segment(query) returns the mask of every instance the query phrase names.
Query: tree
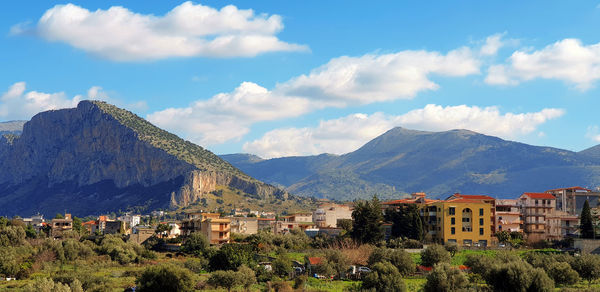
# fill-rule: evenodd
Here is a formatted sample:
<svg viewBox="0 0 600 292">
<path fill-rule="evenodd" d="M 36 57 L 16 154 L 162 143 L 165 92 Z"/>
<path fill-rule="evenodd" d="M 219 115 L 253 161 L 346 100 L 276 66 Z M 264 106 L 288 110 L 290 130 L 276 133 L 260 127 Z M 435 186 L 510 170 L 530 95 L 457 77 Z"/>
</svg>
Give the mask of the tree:
<svg viewBox="0 0 600 292">
<path fill-rule="evenodd" d="M 452 257 L 460 250 L 460 248 L 457 243 L 453 242 L 447 242 L 444 246 L 446 250 L 450 253 Z"/>
<path fill-rule="evenodd" d="M 429 246 L 421 252 L 421 261 L 424 266 L 432 267 L 438 263 L 445 262 L 450 263 L 451 259 L 450 254 L 442 246 L 434 244 Z"/>
<path fill-rule="evenodd" d="M 554 288 L 554 283 L 541 268 L 534 268 L 526 262 L 520 261 L 513 261 L 495 265 L 488 274 L 485 281 L 492 286 L 495 291 L 552 291 Z"/>
<path fill-rule="evenodd" d="M 195 284 L 192 273 L 188 270 L 172 264 L 165 264 L 161 265 L 151 266 L 145 269 L 143 273 L 136 279 L 136 282 L 138 289 L 137 291 L 145 292 L 149 291 L 153 292 L 166 291 L 181 291 L 185 292 L 190 291 L 194 291 Z"/>
<path fill-rule="evenodd" d="M 245 265 L 242 265 L 238 270 L 237 274 L 240 281 L 240 283 L 248 292 L 250 288 L 250 287 L 257 282 L 255 273 L 252 269 Z"/>
<path fill-rule="evenodd" d="M 600 278 L 600 257 L 596 255 L 582 255 L 575 258 L 571 264 L 573 269 L 578 273 L 580 277 L 588 281 L 589 286 L 593 280 Z"/>
<path fill-rule="evenodd" d="M 591 213 L 589 204 L 588 200 L 586 200 L 583 206 L 580 217 L 580 226 L 581 236 L 584 238 L 594 238 L 595 236 L 595 232 L 593 224 L 593 219 Z"/>
<path fill-rule="evenodd" d="M 414 273 L 416 269 L 415 263 L 409 253 L 403 250 L 392 250 L 389 255 L 389 259 L 390 263 L 394 265 L 398 270 L 400 274 L 405 276 Z"/>
<path fill-rule="evenodd" d="M 427 281 L 424 288 L 425 292 L 435 292 L 440 291 L 445 292 L 460 291 L 465 288 L 466 288 L 469 282 L 466 276 L 461 271 L 447 263 L 440 263 L 436 264 L 432 271 L 427 277 Z"/>
<path fill-rule="evenodd" d="M 254 260 L 254 251 L 252 246 L 247 244 L 230 244 L 224 244 L 214 255 L 210 257 L 209 266 L 212 271 L 221 270 L 236 270 L 242 265 L 253 266 Z"/>
<path fill-rule="evenodd" d="M 325 259 L 327 260 L 327 264 L 331 266 L 331 268 L 339 278 L 347 271 L 350 264 L 350 260 L 348 258 L 344 253 L 339 250 L 327 250 L 325 253 Z"/>
<path fill-rule="evenodd" d="M 223 287 L 229 291 L 233 288 L 239 284 L 239 280 L 237 272 L 232 271 L 226 271 L 220 270 L 218 271 L 212 272 L 207 282 L 210 285 L 217 287 Z M 177 290 L 172 290 L 175 291 Z"/>
<path fill-rule="evenodd" d="M 380 203 L 376 195 L 371 201 L 359 201 L 355 203 L 355 207 L 352 213 L 353 223 L 352 234 L 352 238 L 361 243 L 377 243 L 384 239 L 384 231 L 382 227 L 383 216 Z"/>
<path fill-rule="evenodd" d="M 58 213 L 57 213 L 54 218 L 55 219 L 65 219 L 65 218 L 62 214 Z"/>
<path fill-rule="evenodd" d="M 280 277 L 284 278 L 288 277 L 291 273 L 293 269 L 291 262 L 291 261 L 288 257 L 284 255 L 280 255 L 279 257 L 272 262 L 272 269 L 274 273 Z"/>
<path fill-rule="evenodd" d="M 399 292 L 406 291 L 406 286 L 398 270 L 390 262 L 385 261 L 375 264 L 372 268 L 372 272 L 367 275 L 364 279 L 362 284 L 362 288 L 366 290 L 373 289 L 378 292 L 383 291 L 397 291 Z"/>
<path fill-rule="evenodd" d="M 423 224 L 420 215 L 419 207 L 415 204 L 402 204 L 393 211 L 386 211 L 386 221 L 392 222 L 391 236 L 395 237 L 399 237 L 412 239 L 421 241 L 424 235 L 423 228 Z"/>
<path fill-rule="evenodd" d="M 497 237 L 498 241 L 498 242 L 503 243 L 507 243 L 510 241 L 511 237 L 511 235 L 509 231 L 503 230 L 505 231 L 502 231 L 496 232 L 495 236 Z"/>
<path fill-rule="evenodd" d="M 203 255 L 208 248 L 209 244 L 208 239 L 203 234 L 198 232 L 194 232 L 189 235 L 184 241 L 181 248 L 183 252 L 190 254 L 194 254 L 198 256 Z"/>
<path fill-rule="evenodd" d="M 553 262 L 546 271 L 548 275 L 553 279 L 556 284 L 563 285 L 573 285 L 579 281 L 579 277 L 578 273 L 574 270 L 572 268 L 568 263 L 564 262 Z"/>
</svg>

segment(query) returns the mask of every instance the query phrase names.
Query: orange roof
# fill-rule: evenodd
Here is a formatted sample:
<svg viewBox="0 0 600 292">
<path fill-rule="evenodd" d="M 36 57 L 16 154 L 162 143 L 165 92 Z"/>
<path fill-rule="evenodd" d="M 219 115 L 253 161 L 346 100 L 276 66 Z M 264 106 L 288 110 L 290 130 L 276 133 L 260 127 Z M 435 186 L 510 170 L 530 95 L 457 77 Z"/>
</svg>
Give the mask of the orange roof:
<svg viewBox="0 0 600 292">
<path fill-rule="evenodd" d="M 99 216 L 99 219 L 97 220 L 102 221 L 107 221 L 107 216 Z"/>
<path fill-rule="evenodd" d="M 593 191 L 592 190 L 577 186 L 574 187 L 562 188 L 553 189 L 545 191 L 548 192 L 559 191 L 566 190 L 584 190 L 589 192 Z"/>
<path fill-rule="evenodd" d="M 546 193 L 523 193 L 522 197 L 523 196 L 527 196 L 533 199 L 555 199 L 555 198 L 552 194 Z"/>
<path fill-rule="evenodd" d="M 457 203 L 479 203 L 477 204 L 485 203 L 480 200 L 475 199 L 459 198 L 453 198 L 455 199 L 446 200 L 446 202 Z"/>
<path fill-rule="evenodd" d="M 82 225 L 95 225 L 96 223 L 96 221 L 94 220 L 93 220 L 86 222 L 82 223 Z"/>
<path fill-rule="evenodd" d="M 480 200 L 495 200 L 495 199 L 489 196 L 485 195 L 466 195 L 458 193 L 456 193 L 453 195 L 449 197 L 458 197 L 467 199 Z"/>
<path fill-rule="evenodd" d="M 318 265 L 322 263 L 323 259 L 324 258 L 318 257 L 308 257 L 308 260 L 311 265 Z"/>
<path fill-rule="evenodd" d="M 410 198 L 411 199 L 401 199 L 383 202 L 380 204 L 384 205 L 388 205 L 405 204 L 411 204 L 418 203 L 417 201 L 423 198 L 418 198 L 414 199 Z M 430 199 L 423 199 L 424 203 L 426 204 L 439 201 L 440 200 Z"/>
<path fill-rule="evenodd" d="M 257 218 L 257 220 L 264 221 L 275 221 L 275 218 Z"/>
</svg>

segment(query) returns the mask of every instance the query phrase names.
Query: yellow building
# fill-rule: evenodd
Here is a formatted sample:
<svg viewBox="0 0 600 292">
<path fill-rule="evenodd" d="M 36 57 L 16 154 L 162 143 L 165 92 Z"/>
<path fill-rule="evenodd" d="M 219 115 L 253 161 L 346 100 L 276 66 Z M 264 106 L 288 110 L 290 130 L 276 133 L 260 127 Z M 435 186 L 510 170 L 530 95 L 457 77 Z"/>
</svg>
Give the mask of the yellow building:
<svg viewBox="0 0 600 292">
<path fill-rule="evenodd" d="M 231 221 L 229 218 L 221 218 L 219 213 L 187 213 L 189 219 L 182 221 L 181 231 L 182 235 L 186 236 L 194 232 L 200 232 L 204 234 L 208 240 L 210 244 L 217 244 L 228 243 L 230 239 Z"/>
<path fill-rule="evenodd" d="M 443 243 L 454 242 L 461 246 L 479 246 L 484 247 L 492 244 L 491 223 L 491 205 L 480 200 L 476 200 L 461 198 L 456 198 L 443 201 L 434 202 L 427 205 L 424 210 L 423 217 L 427 233 L 434 242 Z"/>
</svg>

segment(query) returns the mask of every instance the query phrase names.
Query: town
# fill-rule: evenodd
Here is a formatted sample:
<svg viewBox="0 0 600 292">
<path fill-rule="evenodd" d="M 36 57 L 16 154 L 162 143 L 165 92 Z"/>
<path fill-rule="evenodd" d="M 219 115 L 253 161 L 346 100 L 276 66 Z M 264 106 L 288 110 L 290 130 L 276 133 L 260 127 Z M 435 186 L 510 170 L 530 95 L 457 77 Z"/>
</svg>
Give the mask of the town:
<svg viewBox="0 0 600 292">
<path fill-rule="evenodd" d="M 431 199 L 424 193 L 413 193 L 407 198 L 380 202 L 376 197 L 369 201 L 342 203 L 321 200 L 316 210 L 284 215 L 264 210 L 232 210 L 230 214 L 209 212 L 187 212 L 181 219 L 167 211 L 154 211 L 144 215 L 127 213 L 78 218 L 68 214 L 58 214 L 48 221 L 41 215 L 0 220 L 0 242 L 9 249 L 16 242 L 50 254 L 50 261 L 61 262 L 60 266 L 107 255 L 105 268 L 113 270 L 115 265 L 132 269 L 128 283 L 111 287 L 119 291 L 144 287 L 144 275 L 150 278 L 148 264 L 176 262 L 182 266 L 158 265 L 166 269 L 183 269 L 200 274 L 200 279 L 182 281 L 197 282 L 190 286 L 203 289 L 210 288 L 260 287 L 283 291 L 291 287 L 307 290 L 359 290 L 371 287 L 384 292 L 376 285 L 397 285 L 399 289 L 436 291 L 447 282 L 434 284 L 440 273 L 458 273 L 458 285 L 487 286 L 500 291 L 492 275 L 480 271 L 494 269 L 491 255 L 521 260 L 531 269 L 545 266 L 536 261 L 553 261 L 557 255 L 572 257 L 572 266 L 562 266 L 561 272 L 571 272 L 571 277 L 565 280 L 548 271 L 545 279 L 554 286 L 575 287 L 584 278 L 590 283 L 600 276 L 600 256 L 594 255 L 600 246 L 600 240 L 595 239 L 599 217 L 598 206 L 600 192 L 580 187 L 568 187 L 537 193 L 526 192 L 514 199 L 495 199 L 491 196 L 454 194 L 444 199 Z M 90 291 L 99 291 L 97 285 L 84 279 L 67 281 L 57 276 L 69 273 L 62 268 L 35 265 L 41 256 L 30 250 L 30 256 L 2 256 L 0 271 L 3 281 L 0 287 L 32 289 L 44 284 L 30 277 L 47 269 L 57 285 L 78 285 Z M 382 273 L 396 273 L 396 283 L 381 282 Z M 530 278 L 529 283 L 515 281 L 514 285 L 543 285 Z M 585 217 L 591 217 L 591 231 L 583 228 Z M 587 275 L 581 269 L 598 269 L 599 274 Z M 471 274 L 478 274 L 486 280 L 468 280 Z M 61 241 L 62 251 L 47 249 Z M 394 268 L 386 272 L 382 262 L 391 263 Z M 579 259 L 585 259 L 590 263 L 579 263 Z M 245 284 L 243 276 L 252 279 Z"/>
</svg>

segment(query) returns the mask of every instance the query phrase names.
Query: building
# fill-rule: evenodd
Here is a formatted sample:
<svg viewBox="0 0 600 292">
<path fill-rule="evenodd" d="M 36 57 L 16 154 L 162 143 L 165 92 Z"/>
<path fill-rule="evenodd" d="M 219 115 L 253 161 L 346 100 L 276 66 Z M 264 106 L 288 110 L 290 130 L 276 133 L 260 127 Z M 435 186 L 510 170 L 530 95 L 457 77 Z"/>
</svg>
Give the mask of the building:
<svg viewBox="0 0 600 292">
<path fill-rule="evenodd" d="M 452 197 L 447 200 L 430 203 L 424 208 L 423 216 L 428 236 L 430 236 L 432 241 L 444 244 L 449 242 L 453 242 L 463 246 L 480 246 L 484 247 L 492 244 L 492 233 L 489 226 L 492 225 L 491 218 L 491 204 L 483 202 L 479 200 Z"/>
<path fill-rule="evenodd" d="M 299 229 L 303 231 L 310 228 L 314 228 L 315 224 L 312 221 L 312 213 L 297 213 L 287 216 L 283 216 L 279 217 L 279 220 L 276 220 L 273 225 L 273 233 L 286 233 L 294 229 Z"/>
<path fill-rule="evenodd" d="M 313 213 L 312 218 L 312 222 L 314 222 L 316 226 L 320 228 L 325 227 L 331 227 L 336 228 L 337 226 L 338 220 L 345 219 L 352 219 L 352 208 L 347 205 L 343 205 L 332 203 L 324 203 L 319 206 Z"/>
<path fill-rule="evenodd" d="M 133 233 L 129 235 L 129 237 L 128 241 L 138 243 L 136 244 L 141 244 L 151 237 L 155 234 L 155 229 L 151 227 L 137 225 L 137 226 L 133 228 Z"/>
<path fill-rule="evenodd" d="M 20 219 L 23 223 L 27 225 L 31 225 L 32 227 L 38 231 L 43 227 L 43 223 L 45 223 L 45 219 L 44 219 L 43 215 L 39 214 L 26 218 L 22 218 Z"/>
<path fill-rule="evenodd" d="M 383 202 L 381 204 L 383 210 L 398 209 L 401 205 L 408 204 L 417 204 L 423 206 L 430 203 L 438 202 L 440 200 L 430 199 L 426 199 L 426 193 L 422 192 L 412 193 L 410 198 L 401 199 Z"/>
<path fill-rule="evenodd" d="M 195 232 L 200 232 L 206 236 L 210 244 L 217 244 L 228 243 L 230 239 L 231 220 L 228 218 L 221 218 L 219 213 L 189 213 L 186 220 L 182 221 L 181 226 L 181 233 L 185 236 Z"/>
<path fill-rule="evenodd" d="M 526 233 L 528 242 L 533 242 L 550 239 L 557 235 L 556 226 L 560 226 L 560 223 L 555 220 L 554 213 L 556 206 L 556 198 L 551 193 L 524 193 L 519 197 L 518 202 L 522 211 L 522 216 L 524 224 L 524 232 Z M 552 218 L 552 220 L 547 220 Z"/>
<path fill-rule="evenodd" d="M 121 216 L 118 218 L 117 219 L 125 223 L 125 225 L 126 229 L 130 229 L 140 224 L 141 222 L 141 215 L 136 215 L 126 214 L 122 216 Z"/>
<path fill-rule="evenodd" d="M 513 199 L 497 199 L 495 205 L 496 209 L 495 216 L 495 220 L 496 232 L 502 231 L 515 232 L 523 232 L 522 226 L 523 224 L 523 220 L 521 214 L 521 209 L 519 204 L 517 200 Z"/>
<path fill-rule="evenodd" d="M 258 230 L 261 231 L 268 231 L 273 232 L 274 222 L 275 224 L 275 218 L 257 218 Z"/>
<path fill-rule="evenodd" d="M 62 238 L 64 232 L 73 230 L 73 221 L 71 215 L 71 214 L 66 213 L 64 219 L 52 219 L 51 224 L 51 236 L 55 239 Z"/>
<path fill-rule="evenodd" d="M 258 225 L 258 219 L 260 218 L 254 217 L 231 217 L 231 233 L 248 234 L 256 234 L 259 228 Z"/>
<path fill-rule="evenodd" d="M 495 213 L 496 209 L 495 205 L 496 201 L 495 199 L 489 196 L 483 195 L 464 195 L 459 193 L 455 193 L 455 194 L 447 198 L 447 200 L 456 199 L 460 198 L 472 200 L 476 200 L 490 205 L 490 223 L 491 221 L 490 230 L 491 234 L 495 234 L 498 230 L 495 224 L 496 220 L 496 216 Z"/>
<path fill-rule="evenodd" d="M 591 208 L 599 206 L 600 200 L 600 192 L 593 192 L 592 190 L 576 186 L 577 187 L 562 188 L 549 190 L 545 192 L 551 194 L 556 198 L 556 209 L 567 213 L 571 215 L 580 215 L 584 204 L 587 199 Z"/>
<path fill-rule="evenodd" d="M 104 229 L 102 231 L 103 234 L 119 234 L 123 232 L 124 230 L 124 223 L 121 221 L 112 220 L 108 221 L 105 221 L 103 227 L 104 225 Z"/>
</svg>

